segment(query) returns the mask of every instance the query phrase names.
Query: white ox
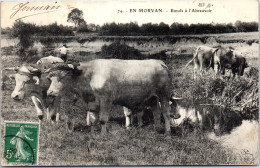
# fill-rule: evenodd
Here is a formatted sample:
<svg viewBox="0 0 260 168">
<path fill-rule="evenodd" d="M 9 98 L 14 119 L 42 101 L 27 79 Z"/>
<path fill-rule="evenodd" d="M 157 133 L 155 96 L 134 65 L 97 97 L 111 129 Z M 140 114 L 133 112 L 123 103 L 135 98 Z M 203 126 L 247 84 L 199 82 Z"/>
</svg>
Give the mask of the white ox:
<svg viewBox="0 0 260 168">
<path fill-rule="evenodd" d="M 185 65 L 185 69 L 193 60 L 194 62 L 194 78 L 195 80 L 197 71 L 199 71 L 201 76 L 203 75 L 204 71 L 210 69 L 210 68 L 214 69 L 214 55 L 217 49 L 218 48 L 207 47 L 209 46 L 205 46 L 201 45 L 203 46 L 199 46 L 196 48 L 196 52 L 194 53 L 194 57 Z"/>
<path fill-rule="evenodd" d="M 143 109 L 147 100 L 154 96 L 158 98 L 157 102 L 150 107 L 153 112 L 155 125 L 156 129 L 160 124 L 160 116 L 162 111 L 165 122 L 165 127 L 167 132 L 170 132 L 170 106 L 169 101 L 172 100 L 169 92 L 170 86 L 170 79 L 167 66 L 161 60 L 135 60 L 99 59 L 87 62 L 81 62 L 79 66 L 77 67 L 65 64 L 57 64 L 45 72 L 50 72 L 48 78 L 52 81 L 47 93 L 48 96 L 60 96 L 63 89 L 68 86 L 72 86 L 72 88 L 77 88 L 82 95 L 85 102 L 93 102 L 94 106 L 89 107 L 89 111 L 99 112 L 99 119 L 103 133 L 107 131 L 106 127 L 113 105 L 121 105 L 135 112 L 141 112 Z M 174 113 L 173 118 L 177 118 L 180 116 L 175 114 Z"/>
<path fill-rule="evenodd" d="M 42 76 L 41 71 L 39 65 L 38 65 L 37 69 L 34 65 L 23 65 L 19 67 L 6 68 L 6 70 L 15 70 L 16 72 L 15 74 L 11 75 L 10 74 L 10 78 L 15 79 L 16 84 L 11 96 L 14 100 L 23 100 L 25 96 L 31 96 L 31 98 L 35 106 L 38 117 L 40 121 L 44 118 L 43 117 L 44 108 L 47 109 L 47 118 L 49 121 L 51 115 L 50 114 L 50 113 L 55 114 L 57 114 L 57 117 L 53 116 L 52 120 L 59 120 L 60 97 L 56 97 L 55 99 L 47 99 L 47 91 L 50 85 L 50 81 L 45 77 L 48 75 L 43 74 Z M 63 60 L 57 57 L 53 58 L 53 56 L 48 56 L 50 57 L 45 57 L 36 62 L 41 65 L 44 68 L 48 68 L 51 64 L 59 62 L 63 62 Z"/>
</svg>

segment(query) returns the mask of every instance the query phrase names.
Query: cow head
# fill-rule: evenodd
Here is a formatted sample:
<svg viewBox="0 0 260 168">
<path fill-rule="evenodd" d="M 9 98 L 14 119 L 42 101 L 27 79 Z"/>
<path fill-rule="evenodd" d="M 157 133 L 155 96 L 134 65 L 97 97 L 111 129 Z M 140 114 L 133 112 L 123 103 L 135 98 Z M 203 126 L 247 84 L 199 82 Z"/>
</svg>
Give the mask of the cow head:
<svg viewBox="0 0 260 168">
<path fill-rule="evenodd" d="M 173 126 L 177 126 L 176 124 L 176 120 L 180 118 L 181 116 L 179 108 L 180 108 L 179 105 L 181 100 L 182 102 L 183 98 L 177 98 L 173 96 L 171 96 L 169 103 L 170 107 L 170 111 L 171 123 Z"/>
<path fill-rule="evenodd" d="M 41 75 L 41 71 L 31 65 L 23 65 L 20 67 L 10 68 L 6 68 L 6 70 L 14 70 L 16 73 L 9 76 L 10 78 L 15 80 L 15 87 L 11 95 L 11 97 L 15 100 L 22 100 L 24 97 L 26 92 L 25 89 L 25 85 L 30 84 L 35 85 L 39 85 Z"/>
<path fill-rule="evenodd" d="M 237 73 L 239 76 L 243 76 L 245 68 L 248 68 L 249 67 L 247 61 L 246 63 L 246 59 L 243 57 L 236 57 L 236 64 L 232 66 L 232 70 L 233 74 Z"/>
<path fill-rule="evenodd" d="M 76 75 L 82 71 L 78 70 L 76 65 L 70 64 L 60 63 L 56 63 L 58 64 L 54 64 L 52 67 L 45 71 L 45 73 L 49 73 L 47 77 L 51 82 L 51 84 L 47 92 L 48 97 L 49 96 L 53 96 L 55 97 L 60 96 L 61 92 L 65 89 L 66 84 L 68 84 L 68 82 L 71 82 L 71 77 L 72 75 Z"/>
<path fill-rule="evenodd" d="M 172 111 L 174 112 L 172 113 L 171 114 L 171 118 L 176 119 L 180 118 L 180 114 L 178 112 L 179 105 L 179 101 L 183 100 L 181 99 L 183 98 L 178 98 L 171 96 L 169 103 L 171 110 Z"/>
</svg>

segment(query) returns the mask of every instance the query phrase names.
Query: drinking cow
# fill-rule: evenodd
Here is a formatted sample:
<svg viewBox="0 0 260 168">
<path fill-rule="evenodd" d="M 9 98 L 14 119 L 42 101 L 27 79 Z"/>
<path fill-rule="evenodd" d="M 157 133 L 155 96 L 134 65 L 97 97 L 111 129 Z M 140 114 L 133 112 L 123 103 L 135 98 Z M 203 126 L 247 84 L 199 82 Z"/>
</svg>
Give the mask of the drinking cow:
<svg viewBox="0 0 260 168">
<path fill-rule="evenodd" d="M 88 62 L 81 62 L 78 67 L 62 63 L 57 64 L 46 71 L 46 72 L 50 72 L 48 77 L 51 81 L 51 84 L 46 95 L 55 97 L 61 95 L 61 91 L 67 86 L 73 86 L 70 88 L 76 88 L 83 95 L 85 102 L 95 102 L 96 106 L 92 106 L 93 109 L 88 109 L 91 111 L 99 111 L 99 120 L 102 127 L 102 132 L 107 132 L 106 125 L 112 112 L 113 105 L 120 105 L 132 110 L 133 111 L 138 112 L 142 111 L 147 100 L 154 96 L 158 98 L 158 100 L 151 108 L 154 115 L 155 125 L 156 129 L 160 123 L 160 116 L 162 111 L 165 122 L 165 127 L 167 132 L 170 132 L 170 112 L 173 112 L 168 101 L 172 100 L 169 92 L 170 86 L 170 79 L 167 66 L 161 60 L 137 60 L 98 59 Z M 178 118 L 179 114 L 172 114 L 171 117 Z"/>
</svg>

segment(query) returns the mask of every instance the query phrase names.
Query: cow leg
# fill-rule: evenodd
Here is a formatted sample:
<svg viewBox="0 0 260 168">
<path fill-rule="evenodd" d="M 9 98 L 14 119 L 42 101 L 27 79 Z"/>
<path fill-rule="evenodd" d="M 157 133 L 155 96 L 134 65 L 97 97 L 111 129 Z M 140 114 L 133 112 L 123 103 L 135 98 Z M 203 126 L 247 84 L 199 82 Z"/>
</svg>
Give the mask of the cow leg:
<svg viewBox="0 0 260 168">
<path fill-rule="evenodd" d="M 49 120 L 50 122 L 50 113 L 49 108 L 48 106 L 46 110 L 46 114 L 47 118 L 46 116 L 48 122 Z"/>
<path fill-rule="evenodd" d="M 236 74 L 236 70 L 235 69 L 231 69 L 232 73 L 233 80 L 235 78 Z M 230 75 L 231 77 L 231 72 Z"/>
<path fill-rule="evenodd" d="M 219 74 L 219 68 L 220 68 L 218 63 L 214 63 L 214 67 L 215 75 L 215 79 Z"/>
<path fill-rule="evenodd" d="M 135 117 L 133 113 L 131 116 L 130 114 L 130 122 L 133 127 L 134 124 L 134 119 Z"/>
<path fill-rule="evenodd" d="M 203 60 L 201 60 L 200 63 L 200 71 L 199 69 L 200 73 L 200 77 L 203 77 L 203 69 L 204 63 L 203 65 Z"/>
<path fill-rule="evenodd" d="M 143 125 L 143 119 L 144 111 L 143 110 L 139 112 L 137 112 L 137 113 L 138 127 L 142 127 Z"/>
<path fill-rule="evenodd" d="M 198 66 L 199 66 L 195 61 L 194 59 L 194 73 L 193 71 L 194 80 L 196 80 L 196 74 L 198 70 Z"/>
<path fill-rule="evenodd" d="M 55 103 L 51 104 L 49 104 L 48 109 L 49 113 L 49 117 L 48 118 L 50 119 L 52 124 L 54 124 L 54 123 L 56 120 L 56 114 Z"/>
<path fill-rule="evenodd" d="M 221 75 L 223 75 L 224 77 L 225 73 L 225 68 L 222 67 L 221 71 Z"/>
<path fill-rule="evenodd" d="M 131 110 L 125 107 L 123 107 L 124 115 L 125 115 L 126 121 L 125 125 L 126 129 L 130 129 L 130 125 L 132 124 L 133 115 Z"/>
<path fill-rule="evenodd" d="M 199 131 L 202 131 L 203 125 L 202 119 L 203 120 L 201 113 L 195 109 L 195 113 L 198 127 L 199 127 Z"/>
<path fill-rule="evenodd" d="M 108 132 L 107 127 L 107 123 L 109 119 L 109 116 L 111 112 L 112 108 L 112 102 L 111 102 L 105 98 L 101 98 L 100 103 L 100 115 L 99 120 L 100 118 L 101 131 L 102 133 L 106 133 Z"/>
<path fill-rule="evenodd" d="M 52 102 L 50 102 L 48 103 L 47 112 L 47 118 L 48 122 L 50 119 L 53 124 L 55 121 L 59 121 L 59 115 L 60 117 L 59 111 L 60 113 L 60 107 L 61 99 L 60 97 L 57 97 L 53 98 Z"/>
<path fill-rule="evenodd" d="M 194 70 L 193 75 L 195 81 L 196 79 L 196 70 L 197 70 L 194 66 Z"/>
<path fill-rule="evenodd" d="M 66 117 L 66 124 L 67 128 L 66 128 L 69 133 L 72 133 L 74 130 L 74 120 L 70 118 L 67 116 Z"/>
<path fill-rule="evenodd" d="M 60 110 L 61 98 L 60 97 L 56 97 L 54 101 L 54 108 L 56 115 L 56 122 L 60 121 Z"/>
<path fill-rule="evenodd" d="M 87 113 L 86 122 L 87 127 L 88 126 L 95 125 L 97 123 L 98 119 L 98 114 L 95 112 L 88 111 Z"/>
<path fill-rule="evenodd" d="M 38 117 L 40 121 L 43 119 L 43 107 L 40 100 L 35 96 L 31 96 L 31 98 L 35 106 Z"/>
<path fill-rule="evenodd" d="M 164 98 L 159 99 L 161 100 L 161 108 L 162 112 L 165 122 L 166 133 L 170 133 L 171 129 L 170 128 L 170 113 L 169 100 L 167 100 Z"/>
<path fill-rule="evenodd" d="M 87 110 L 86 124 L 87 126 L 91 126 L 91 132 L 94 133 L 97 129 L 97 124 L 99 120 L 100 104 L 99 100 L 98 99 L 94 99 L 96 100 L 92 102 L 85 102 L 87 103 L 88 111 Z"/>
<path fill-rule="evenodd" d="M 143 119 L 144 111 L 143 110 L 137 113 L 137 115 L 138 127 L 142 127 L 143 125 Z"/>
<path fill-rule="evenodd" d="M 160 128 L 161 114 L 161 113 L 159 105 L 159 104 L 158 100 L 157 103 L 155 105 L 151 106 L 151 109 L 153 113 L 154 119 L 154 127 L 155 131 L 158 130 L 159 126 Z"/>
</svg>

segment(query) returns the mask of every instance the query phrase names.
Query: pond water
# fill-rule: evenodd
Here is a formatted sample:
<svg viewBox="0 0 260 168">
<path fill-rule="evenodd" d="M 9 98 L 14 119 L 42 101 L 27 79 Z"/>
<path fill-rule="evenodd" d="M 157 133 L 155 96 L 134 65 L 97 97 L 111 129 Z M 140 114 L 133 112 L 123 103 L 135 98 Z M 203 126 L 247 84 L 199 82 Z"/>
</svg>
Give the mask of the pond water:
<svg viewBox="0 0 260 168">
<path fill-rule="evenodd" d="M 230 147 L 236 152 L 243 154 L 251 154 L 255 156 L 259 155 L 258 154 L 259 144 L 258 138 L 259 138 L 258 132 L 259 132 L 258 122 L 256 121 L 243 120 L 241 125 L 233 129 L 230 134 L 225 134 L 220 136 L 216 136 L 216 134 L 212 132 L 208 133 L 207 132 L 207 137 L 208 137 L 219 142 L 223 145 Z"/>
<path fill-rule="evenodd" d="M 258 157 L 259 141 L 259 122 L 254 120 L 244 120 L 241 115 L 237 113 L 223 108 L 219 106 L 203 106 L 205 107 L 188 108 L 178 107 L 178 111 L 182 117 L 175 121 L 175 124 L 180 126 L 187 121 L 191 124 L 196 125 L 202 130 L 203 130 L 207 137 L 218 142 L 224 146 L 231 148 L 235 152 L 242 155 L 249 155 L 253 157 Z"/>
</svg>

